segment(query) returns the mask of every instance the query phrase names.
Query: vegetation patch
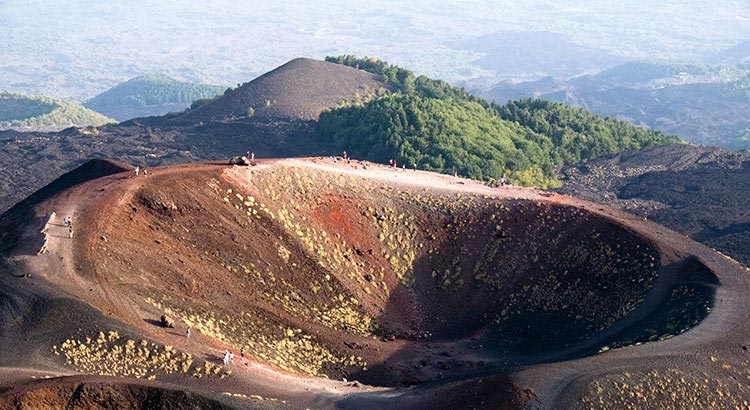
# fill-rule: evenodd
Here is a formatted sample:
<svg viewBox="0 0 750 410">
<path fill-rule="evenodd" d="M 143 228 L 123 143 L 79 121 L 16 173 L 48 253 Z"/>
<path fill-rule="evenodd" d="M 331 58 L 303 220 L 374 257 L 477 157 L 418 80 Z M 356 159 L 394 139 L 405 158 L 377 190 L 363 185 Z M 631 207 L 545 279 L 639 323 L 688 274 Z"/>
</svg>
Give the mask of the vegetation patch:
<svg viewBox="0 0 750 410">
<path fill-rule="evenodd" d="M 159 375 L 172 374 L 191 374 L 196 377 L 216 376 L 224 379 L 232 373 L 205 361 L 204 365 L 195 365 L 192 356 L 188 353 L 180 352 L 171 346 L 164 346 L 144 340 L 125 339 L 115 331 L 100 331 L 95 340 L 89 337 L 82 339 L 71 338 L 66 340 L 59 346 L 53 346 L 52 350 L 55 355 L 63 357 L 66 364 L 74 367 L 77 371 L 108 376 L 132 377 L 153 380 Z"/>
<path fill-rule="evenodd" d="M 236 317 L 218 314 L 205 310 L 198 313 L 191 308 L 182 308 L 169 305 L 148 297 L 146 302 L 172 316 L 177 317 L 204 335 L 223 341 L 238 350 L 245 349 L 250 356 L 283 370 L 314 376 L 326 376 L 326 366 L 337 365 L 366 369 L 366 364 L 361 357 L 335 354 L 314 337 L 300 329 L 274 323 L 270 317 L 260 312 L 241 312 Z"/>
<path fill-rule="evenodd" d="M 674 408 L 709 409 L 748 408 L 750 404 L 746 399 L 750 394 L 747 384 L 747 374 L 740 378 L 727 376 L 733 372 L 732 366 L 715 358 L 705 371 L 688 371 L 672 368 L 647 371 L 628 371 L 613 375 L 609 375 L 590 383 L 580 399 L 578 408 L 594 410 L 618 408 L 631 410 Z"/>
<path fill-rule="evenodd" d="M 119 84 L 87 101 L 84 106 L 108 116 L 123 121 L 131 118 L 165 114 L 170 111 L 181 111 L 188 107 L 195 107 L 219 97 L 224 93 L 227 87 L 184 82 L 162 75 L 150 75 L 134 78 Z"/>
<path fill-rule="evenodd" d="M 25 127 L 38 128 L 60 128 L 68 126 L 101 126 L 115 121 L 78 104 L 40 96 L 30 96 L 7 92 L 0 92 L 0 128 L 21 128 Z"/>
</svg>

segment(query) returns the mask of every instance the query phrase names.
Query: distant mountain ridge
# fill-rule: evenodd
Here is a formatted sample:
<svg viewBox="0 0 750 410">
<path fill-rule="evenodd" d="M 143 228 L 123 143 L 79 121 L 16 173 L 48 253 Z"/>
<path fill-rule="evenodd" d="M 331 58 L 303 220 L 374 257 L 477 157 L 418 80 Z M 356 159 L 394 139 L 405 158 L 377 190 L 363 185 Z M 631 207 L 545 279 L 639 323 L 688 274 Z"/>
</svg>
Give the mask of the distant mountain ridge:
<svg viewBox="0 0 750 410">
<path fill-rule="evenodd" d="M 552 76 L 566 78 L 599 71 L 616 65 L 625 61 L 623 57 L 610 54 L 602 50 L 577 44 L 562 34 L 543 31 L 526 32 L 514 31 L 506 31 L 483 36 L 463 44 L 469 49 L 484 54 L 473 63 L 487 70 L 501 74 L 505 78 L 537 78 L 541 76 Z"/>
<path fill-rule="evenodd" d="M 41 96 L 33 96 L 10 92 L 0 92 L 0 129 L 49 130 L 58 130 L 72 126 L 99 126 L 115 121 L 99 113 L 84 107 L 79 104 Z"/>
<path fill-rule="evenodd" d="M 596 114 L 621 119 L 637 125 L 677 135 L 694 144 L 715 145 L 733 149 L 749 149 L 750 143 L 750 66 L 717 66 L 664 62 L 645 62 L 640 61 L 623 64 L 595 75 L 582 76 L 568 80 L 560 80 L 549 77 L 535 82 L 515 83 L 503 82 L 488 90 L 473 90 L 478 95 L 501 104 L 513 99 L 530 98 L 543 98 L 586 109 Z"/>
<path fill-rule="evenodd" d="M 134 78 L 119 84 L 85 102 L 84 106 L 121 121 L 141 117 L 164 115 L 170 112 L 177 112 L 185 110 L 196 100 L 212 98 L 223 93 L 227 88 L 223 86 L 190 83 L 176 80 L 164 75 L 149 75 Z"/>
<path fill-rule="evenodd" d="M 710 58 L 710 62 L 716 64 L 750 64 L 750 39 L 734 46 L 726 50 L 719 52 Z"/>
</svg>

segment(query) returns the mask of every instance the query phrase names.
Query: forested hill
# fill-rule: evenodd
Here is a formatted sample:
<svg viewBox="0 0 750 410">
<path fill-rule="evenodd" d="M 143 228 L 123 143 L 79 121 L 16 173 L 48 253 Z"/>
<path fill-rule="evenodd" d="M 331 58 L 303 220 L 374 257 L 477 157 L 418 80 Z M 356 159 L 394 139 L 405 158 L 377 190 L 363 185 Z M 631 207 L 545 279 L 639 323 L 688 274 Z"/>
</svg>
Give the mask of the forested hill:
<svg viewBox="0 0 750 410">
<path fill-rule="evenodd" d="M 464 90 L 441 81 L 414 75 L 411 71 L 377 60 L 345 56 L 327 57 L 327 61 L 348 65 L 379 75 L 397 91 L 375 99 L 325 111 L 319 116 L 322 139 L 340 150 L 346 150 L 353 156 L 377 162 L 387 162 L 392 158 L 399 163 L 439 172 L 450 173 L 491 181 L 507 176 L 511 182 L 547 188 L 556 186 L 555 166 L 580 162 L 621 151 L 656 145 L 680 142 L 678 138 L 639 128 L 625 122 L 601 117 L 579 109 L 543 100 L 523 100 L 500 106 L 471 95 Z"/>
<path fill-rule="evenodd" d="M 625 150 L 636 150 L 643 147 L 681 142 L 679 138 L 666 136 L 660 132 L 647 130 L 620 120 L 599 116 L 580 108 L 568 106 L 564 104 L 541 99 L 524 99 L 510 102 L 502 106 L 493 106 L 502 119 L 523 125 L 538 133 L 550 138 L 554 147 L 554 161 L 558 164 L 574 164 Z"/>
<path fill-rule="evenodd" d="M 134 78 L 118 85 L 100 94 L 86 102 L 85 106 L 120 121 L 141 117 L 162 115 L 171 112 L 185 111 L 195 100 L 209 99 L 222 94 L 228 87 L 202 84 L 197 84 L 179 81 L 163 75 L 151 75 Z"/>
<path fill-rule="evenodd" d="M 113 120 L 78 104 L 41 96 L 32 96 L 9 92 L 0 92 L 0 129 L 16 128 L 26 130 L 57 130 L 73 126 L 98 126 L 114 122 Z"/>
</svg>

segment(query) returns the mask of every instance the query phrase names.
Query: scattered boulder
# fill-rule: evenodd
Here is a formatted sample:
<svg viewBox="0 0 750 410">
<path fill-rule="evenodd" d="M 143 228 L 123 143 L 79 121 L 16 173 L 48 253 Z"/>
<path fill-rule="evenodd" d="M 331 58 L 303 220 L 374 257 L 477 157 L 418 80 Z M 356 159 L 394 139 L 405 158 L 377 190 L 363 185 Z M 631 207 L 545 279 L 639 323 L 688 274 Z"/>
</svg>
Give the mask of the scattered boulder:
<svg viewBox="0 0 750 410">
<path fill-rule="evenodd" d="M 175 326 L 174 321 L 169 317 L 165 315 L 162 315 L 160 319 L 160 323 L 163 327 L 170 328 L 174 328 Z"/>
<path fill-rule="evenodd" d="M 246 166 L 250 165 L 250 161 L 247 157 L 243 156 L 234 156 L 236 157 L 232 157 L 229 161 L 229 165 L 237 165 Z"/>
</svg>

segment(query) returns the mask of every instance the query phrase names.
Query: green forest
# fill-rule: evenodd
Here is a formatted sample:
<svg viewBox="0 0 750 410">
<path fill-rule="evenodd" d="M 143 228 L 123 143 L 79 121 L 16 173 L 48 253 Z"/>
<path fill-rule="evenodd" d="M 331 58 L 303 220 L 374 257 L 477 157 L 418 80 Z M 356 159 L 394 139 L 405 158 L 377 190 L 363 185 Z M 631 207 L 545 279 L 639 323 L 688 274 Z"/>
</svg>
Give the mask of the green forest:
<svg viewBox="0 0 750 410">
<path fill-rule="evenodd" d="M 151 107 L 158 107 L 179 105 L 181 110 L 187 107 L 196 100 L 210 99 L 223 93 L 227 87 L 183 82 L 161 75 L 151 75 L 134 78 L 122 83 L 87 101 L 84 106 L 118 119 L 132 118 L 141 115 L 153 115 L 162 112 L 145 109 Z"/>
<path fill-rule="evenodd" d="M 503 106 L 489 103 L 445 82 L 415 75 L 410 71 L 378 60 L 344 56 L 325 58 L 330 62 L 343 64 L 372 72 L 394 87 L 396 92 L 365 103 L 327 110 L 320 115 L 321 138 L 354 157 L 387 164 L 391 159 L 411 167 L 446 173 L 450 173 L 491 182 L 506 176 L 513 184 L 551 188 L 558 185 L 555 175 L 555 166 L 580 162 L 620 151 L 654 145 L 681 142 L 678 138 L 636 127 L 623 121 L 601 117 L 580 109 L 544 100 L 513 101 Z"/>
<path fill-rule="evenodd" d="M 24 127 L 35 128 L 58 128 L 70 126 L 97 126 L 111 123 L 115 121 L 78 104 L 63 101 L 41 96 L 30 96 L 9 92 L 0 92 L 0 128 L 20 128 Z"/>
</svg>

